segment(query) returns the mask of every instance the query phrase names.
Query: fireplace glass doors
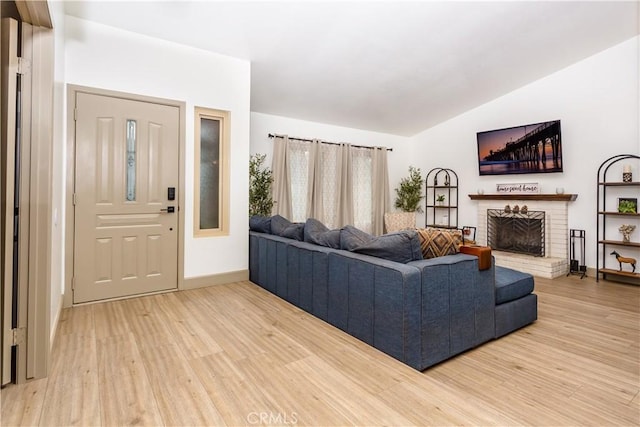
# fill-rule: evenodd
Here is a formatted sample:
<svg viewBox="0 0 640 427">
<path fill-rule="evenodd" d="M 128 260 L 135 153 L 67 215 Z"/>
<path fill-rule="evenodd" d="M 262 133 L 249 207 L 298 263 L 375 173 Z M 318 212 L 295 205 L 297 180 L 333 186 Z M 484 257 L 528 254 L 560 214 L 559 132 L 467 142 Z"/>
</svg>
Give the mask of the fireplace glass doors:
<svg viewBox="0 0 640 427">
<path fill-rule="evenodd" d="M 526 254 L 538 257 L 545 257 L 545 211 L 529 211 L 525 213 L 513 213 L 515 212 L 496 209 L 487 209 L 487 244 L 494 250 Z"/>
</svg>

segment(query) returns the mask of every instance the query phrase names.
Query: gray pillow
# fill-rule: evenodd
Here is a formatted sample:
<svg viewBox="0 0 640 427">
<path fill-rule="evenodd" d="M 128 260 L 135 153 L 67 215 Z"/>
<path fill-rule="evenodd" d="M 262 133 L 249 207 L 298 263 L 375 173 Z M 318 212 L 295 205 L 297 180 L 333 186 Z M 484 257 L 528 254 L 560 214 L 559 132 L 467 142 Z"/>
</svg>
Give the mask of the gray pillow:
<svg viewBox="0 0 640 427">
<path fill-rule="evenodd" d="M 271 232 L 272 234 L 280 236 L 285 229 L 292 224 L 289 220 L 280 215 L 275 215 L 271 217 Z"/>
<path fill-rule="evenodd" d="M 340 229 L 332 230 L 328 229 L 326 226 L 316 219 L 310 218 L 306 222 L 304 228 L 304 241 L 322 246 L 338 249 L 340 248 Z"/>
<path fill-rule="evenodd" d="M 249 225 L 251 231 L 271 234 L 271 217 L 257 216 L 258 215 L 250 217 Z"/>
<path fill-rule="evenodd" d="M 288 220 L 280 215 L 276 215 L 271 218 L 271 233 L 282 237 L 294 239 L 302 242 L 303 238 L 304 223 L 293 223 Z"/>
<path fill-rule="evenodd" d="M 373 239 L 375 239 L 375 237 L 351 225 L 347 225 L 341 229 L 340 234 L 340 249 L 351 251 L 362 245 L 369 243 Z"/>
<path fill-rule="evenodd" d="M 364 254 L 397 262 L 404 263 L 423 259 L 420 244 L 419 236 L 415 230 L 404 230 L 375 237 L 353 227 L 349 226 L 343 228 L 344 237 L 341 234 L 341 243 L 344 243 L 343 249 L 347 249 L 353 252 Z M 367 240 L 367 235 L 371 238 Z"/>
<path fill-rule="evenodd" d="M 300 241 L 305 237 L 303 236 L 305 223 L 292 223 L 284 229 L 280 235 L 280 236 Z"/>
</svg>

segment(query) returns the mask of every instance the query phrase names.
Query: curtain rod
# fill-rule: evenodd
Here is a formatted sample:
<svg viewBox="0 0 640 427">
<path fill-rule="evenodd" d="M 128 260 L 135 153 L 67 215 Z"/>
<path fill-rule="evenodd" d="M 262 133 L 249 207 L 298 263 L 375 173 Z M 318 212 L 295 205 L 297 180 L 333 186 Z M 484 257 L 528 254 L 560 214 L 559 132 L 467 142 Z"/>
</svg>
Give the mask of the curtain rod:
<svg viewBox="0 0 640 427">
<path fill-rule="evenodd" d="M 288 137 L 288 139 L 307 142 L 313 142 L 313 140 L 294 137 Z M 381 147 L 363 146 L 359 145 L 351 145 L 352 147 L 370 149 L 383 148 Z M 282 137 L 286 136 L 284 135 L 278 135 L 270 133 L 268 135 L 269 138 Z M 339 143 L 323 141 L 319 141 L 322 143 L 332 145 L 342 145 Z M 393 151 L 393 149 L 391 148 L 386 148 L 387 151 Z"/>
</svg>

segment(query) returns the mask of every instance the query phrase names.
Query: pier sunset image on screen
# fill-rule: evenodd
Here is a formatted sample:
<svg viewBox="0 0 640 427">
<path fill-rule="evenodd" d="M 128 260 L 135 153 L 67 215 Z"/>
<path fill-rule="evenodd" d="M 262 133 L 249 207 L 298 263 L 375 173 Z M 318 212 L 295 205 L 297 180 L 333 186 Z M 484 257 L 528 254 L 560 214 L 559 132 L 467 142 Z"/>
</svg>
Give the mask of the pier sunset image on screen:
<svg viewBox="0 0 640 427">
<path fill-rule="evenodd" d="M 478 158 L 480 175 L 495 175 L 563 172 L 560 120 L 546 122 L 481 132 L 477 133 Z"/>
</svg>

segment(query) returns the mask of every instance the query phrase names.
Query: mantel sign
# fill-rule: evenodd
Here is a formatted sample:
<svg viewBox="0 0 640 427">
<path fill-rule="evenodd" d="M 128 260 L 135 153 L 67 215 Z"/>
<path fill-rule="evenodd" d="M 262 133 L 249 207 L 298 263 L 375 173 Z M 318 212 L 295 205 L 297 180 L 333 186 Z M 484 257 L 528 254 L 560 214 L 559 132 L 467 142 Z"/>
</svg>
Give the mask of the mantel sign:
<svg viewBox="0 0 640 427">
<path fill-rule="evenodd" d="M 538 183 L 511 183 L 509 184 L 497 184 L 496 187 L 497 193 L 502 194 L 537 194 L 541 191 Z"/>
</svg>

